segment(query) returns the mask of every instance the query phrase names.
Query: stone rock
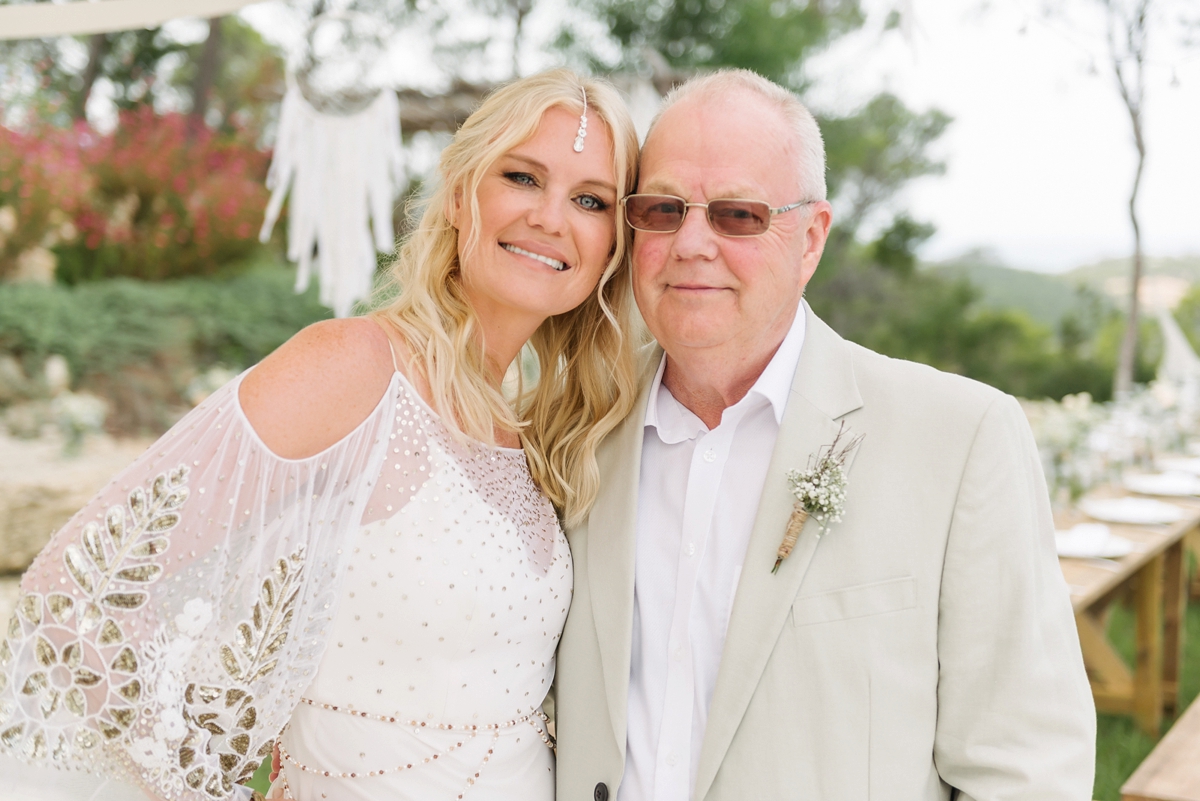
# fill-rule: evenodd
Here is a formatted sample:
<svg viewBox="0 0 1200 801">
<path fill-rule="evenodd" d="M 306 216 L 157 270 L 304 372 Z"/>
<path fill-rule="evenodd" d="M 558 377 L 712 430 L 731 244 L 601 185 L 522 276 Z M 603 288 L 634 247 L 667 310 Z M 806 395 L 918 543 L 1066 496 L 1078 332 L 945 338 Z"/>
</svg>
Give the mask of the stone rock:
<svg viewBox="0 0 1200 801">
<path fill-rule="evenodd" d="M 71 378 L 69 365 L 65 358 L 57 353 L 46 358 L 43 369 L 44 381 L 51 396 L 55 396 L 69 389 Z"/>
<path fill-rule="evenodd" d="M 10 354 L 4 352 L 0 357 L 0 405 L 10 404 L 17 400 L 29 397 L 32 393 L 32 388 L 19 360 Z"/>
<path fill-rule="evenodd" d="M 32 440 L 22 440 L 0 435 L 0 573 L 23 571 L 54 533 L 60 528 L 116 474 L 142 453 L 152 440 L 114 440 L 106 436 L 97 436 L 86 441 L 79 456 L 64 457 L 62 437 L 48 436 Z"/>
<path fill-rule="evenodd" d="M 14 272 L 8 277 L 12 283 L 25 283 L 51 286 L 55 281 L 55 275 L 57 267 L 57 257 L 53 252 L 43 247 L 33 247 L 21 253 L 17 256 Z"/>
</svg>

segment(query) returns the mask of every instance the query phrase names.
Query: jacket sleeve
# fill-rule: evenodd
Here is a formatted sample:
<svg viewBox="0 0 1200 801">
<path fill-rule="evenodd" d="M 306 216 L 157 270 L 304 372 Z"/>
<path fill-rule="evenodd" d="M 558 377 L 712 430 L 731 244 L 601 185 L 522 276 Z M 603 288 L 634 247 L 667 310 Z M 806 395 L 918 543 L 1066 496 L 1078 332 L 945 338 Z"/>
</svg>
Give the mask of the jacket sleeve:
<svg viewBox="0 0 1200 801">
<path fill-rule="evenodd" d="M 1032 434 L 1017 402 L 1007 395 L 993 401 L 980 422 L 962 477 L 946 549 L 939 603 L 938 644 L 939 665 L 938 710 L 934 757 L 939 774 L 966 801 L 1001 801 L 1036 798 L 1046 801 L 1081 801 L 1091 798 L 1094 775 L 1095 713 L 1068 594 L 1057 560 L 1047 490 Z"/>
<path fill-rule="evenodd" d="M 0 752 L 36 765 L 84 769 L 138 785 L 151 794 L 170 799 L 226 799 L 239 793 L 236 786 L 257 768 L 313 674 L 324 645 L 323 631 L 332 616 L 344 536 L 356 527 L 387 442 L 383 427 L 391 418 L 386 401 L 348 437 L 315 457 L 299 460 L 279 459 L 260 442 L 237 401 L 240 376 L 196 408 L 94 497 L 52 539 L 23 576 L 17 610 L 0 638 Z"/>
</svg>

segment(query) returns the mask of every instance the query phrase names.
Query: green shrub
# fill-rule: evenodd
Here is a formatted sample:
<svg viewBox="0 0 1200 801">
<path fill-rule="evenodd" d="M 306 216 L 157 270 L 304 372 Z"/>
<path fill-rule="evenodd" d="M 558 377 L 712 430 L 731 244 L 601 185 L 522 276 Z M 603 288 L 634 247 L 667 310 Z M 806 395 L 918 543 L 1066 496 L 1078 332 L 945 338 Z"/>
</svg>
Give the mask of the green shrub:
<svg viewBox="0 0 1200 801">
<path fill-rule="evenodd" d="M 162 431 L 186 408 L 182 392 L 199 373 L 218 364 L 240 370 L 259 361 L 304 326 L 331 315 L 317 300 L 316 287 L 302 295 L 294 295 L 292 272 L 276 263 L 259 264 L 240 275 L 225 279 L 185 279 L 153 283 L 118 278 L 72 286 L 0 285 L 0 352 L 9 352 L 21 361 L 28 375 L 38 374 L 49 354 L 62 354 L 70 365 L 75 385 L 110 399 L 116 412 L 109 422 L 115 433 Z"/>
</svg>

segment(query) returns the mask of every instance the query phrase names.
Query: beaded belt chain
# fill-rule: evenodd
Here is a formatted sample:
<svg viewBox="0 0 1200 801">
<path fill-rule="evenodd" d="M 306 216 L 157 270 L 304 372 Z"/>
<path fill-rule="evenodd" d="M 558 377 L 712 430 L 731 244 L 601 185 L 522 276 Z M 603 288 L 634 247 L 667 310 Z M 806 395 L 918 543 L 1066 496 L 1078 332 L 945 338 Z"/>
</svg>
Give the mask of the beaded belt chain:
<svg viewBox="0 0 1200 801">
<path fill-rule="evenodd" d="M 409 770 L 432 762 L 458 749 L 481 732 L 492 731 L 492 742 L 479 766 L 467 783 L 468 788 L 473 786 L 491 757 L 502 730 L 527 723 L 538 732 L 543 743 L 555 752 L 555 741 L 546 728 L 549 719 L 541 710 L 501 723 L 477 724 L 449 724 L 445 723 L 429 724 L 424 721 L 411 720 L 350 709 L 301 697 L 300 702 L 313 707 L 361 718 L 417 729 L 431 729 L 463 732 L 466 736 L 444 750 L 436 752 L 416 762 L 407 763 L 390 768 L 378 769 L 365 772 L 339 772 L 319 769 L 303 764 L 290 755 L 282 744 L 282 735 L 277 742 L 281 758 L 303 772 L 328 777 L 351 779 L 375 777 Z M 540 726 L 534 721 L 540 721 L 544 725 Z M 457 796 L 463 798 L 465 791 Z"/>
</svg>

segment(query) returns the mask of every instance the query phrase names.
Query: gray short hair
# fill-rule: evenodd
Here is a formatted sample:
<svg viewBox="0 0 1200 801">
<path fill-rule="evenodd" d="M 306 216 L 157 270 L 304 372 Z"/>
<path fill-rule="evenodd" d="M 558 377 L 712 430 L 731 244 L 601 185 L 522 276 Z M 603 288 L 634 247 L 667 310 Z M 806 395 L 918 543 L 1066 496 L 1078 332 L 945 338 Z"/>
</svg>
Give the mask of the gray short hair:
<svg viewBox="0 0 1200 801">
<path fill-rule="evenodd" d="M 743 69 L 724 69 L 692 78 L 671 90 L 666 96 L 647 133 L 647 141 L 665 112 L 680 101 L 700 95 L 716 95 L 737 92 L 751 91 L 777 108 L 785 121 L 795 134 L 800 161 L 799 168 L 801 188 L 805 200 L 825 200 L 827 195 L 825 172 L 826 168 L 824 142 L 818 125 L 812 114 L 793 92 L 749 70 Z"/>
</svg>

